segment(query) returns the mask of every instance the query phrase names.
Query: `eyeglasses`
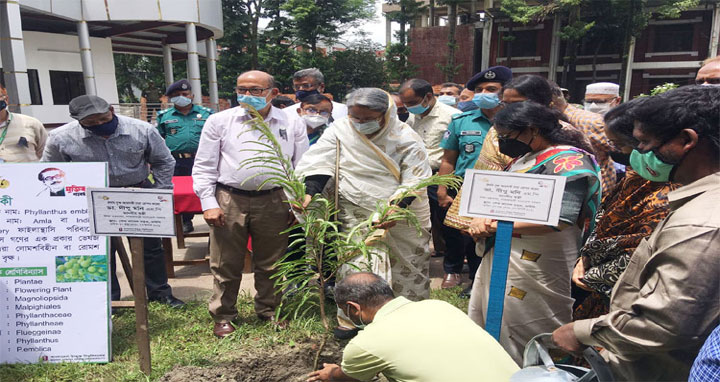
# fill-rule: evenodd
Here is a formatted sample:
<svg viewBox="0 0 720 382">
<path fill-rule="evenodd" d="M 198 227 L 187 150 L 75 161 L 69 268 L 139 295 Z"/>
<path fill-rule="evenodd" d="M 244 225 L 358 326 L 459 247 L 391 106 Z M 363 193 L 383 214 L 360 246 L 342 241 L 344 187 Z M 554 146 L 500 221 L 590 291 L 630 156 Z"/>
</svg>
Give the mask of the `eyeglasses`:
<svg viewBox="0 0 720 382">
<path fill-rule="evenodd" d="M 311 90 L 316 88 L 318 86 L 315 84 L 311 84 L 305 83 L 307 84 L 303 84 L 293 85 L 293 89 L 297 91 L 302 90 Z"/>
<path fill-rule="evenodd" d="M 588 99 L 583 100 L 583 103 L 594 103 L 598 105 L 600 105 L 612 102 L 614 99 L 613 97 L 612 99 L 602 100 L 586 100 Z"/>
<path fill-rule="evenodd" d="M 265 91 L 271 89 L 269 88 L 254 88 L 236 87 L 235 89 L 237 93 L 241 95 L 249 93 L 254 96 L 258 96 L 262 95 Z"/>
<path fill-rule="evenodd" d="M 699 78 L 694 82 L 698 85 L 701 85 L 706 83 L 708 84 L 715 85 L 720 84 L 720 78 Z"/>
<path fill-rule="evenodd" d="M 504 135 L 500 135 L 500 134 L 497 135 L 498 139 L 499 140 L 504 141 L 512 139 L 517 139 L 522 132 L 523 131 L 521 131 L 517 133 L 517 134 L 514 138 L 510 138 L 510 136 L 512 133 L 512 132 L 508 134 Z"/>
<path fill-rule="evenodd" d="M 325 117 L 329 117 L 330 115 L 330 113 L 325 111 L 320 111 L 316 109 L 312 108 L 307 108 L 309 109 L 302 109 L 307 113 L 313 115 L 319 115 Z"/>
<path fill-rule="evenodd" d="M 43 177 L 43 181 L 59 180 L 64 178 L 64 176 L 60 174 L 59 174 L 51 176 Z"/>
</svg>

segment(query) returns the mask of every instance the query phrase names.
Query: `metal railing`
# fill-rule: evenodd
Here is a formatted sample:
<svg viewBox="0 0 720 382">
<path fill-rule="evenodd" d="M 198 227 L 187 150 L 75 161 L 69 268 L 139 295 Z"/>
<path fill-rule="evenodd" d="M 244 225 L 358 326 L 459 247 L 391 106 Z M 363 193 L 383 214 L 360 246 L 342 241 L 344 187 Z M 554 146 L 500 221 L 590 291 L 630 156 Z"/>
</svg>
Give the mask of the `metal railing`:
<svg viewBox="0 0 720 382">
<path fill-rule="evenodd" d="M 173 106 L 173 103 L 166 103 L 127 103 L 111 104 L 117 114 L 146 121 L 152 124 L 156 124 L 157 113 L 160 111 Z M 214 108 L 208 103 L 203 103 L 202 106 L 210 108 Z"/>
</svg>

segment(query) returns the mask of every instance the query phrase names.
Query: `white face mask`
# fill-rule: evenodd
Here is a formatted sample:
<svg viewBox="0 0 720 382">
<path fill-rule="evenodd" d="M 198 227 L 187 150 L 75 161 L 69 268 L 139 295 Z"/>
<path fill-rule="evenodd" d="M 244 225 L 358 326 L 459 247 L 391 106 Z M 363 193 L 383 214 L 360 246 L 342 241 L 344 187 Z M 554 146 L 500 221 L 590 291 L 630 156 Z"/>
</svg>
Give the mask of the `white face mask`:
<svg viewBox="0 0 720 382">
<path fill-rule="evenodd" d="M 372 134 L 378 131 L 381 127 L 378 121 L 376 120 L 371 121 L 363 123 L 359 123 L 351 120 L 352 125 L 354 126 L 357 131 L 363 134 L 368 135 Z"/>
<path fill-rule="evenodd" d="M 324 125 L 328 125 L 329 119 L 320 115 L 307 115 L 307 114 L 302 116 L 302 118 L 305 122 L 307 127 L 314 129 Z"/>
<path fill-rule="evenodd" d="M 185 107 L 189 105 L 193 101 L 189 98 L 184 96 L 181 96 L 171 97 L 170 102 L 173 103 L 175 106 L 180 107 Z"/>
<path fill-rule="evenodd" d="M 598 104 L 594 102 L 590 103 L 586 102 L 584 104 L 584 109 L 588 111 L 602 115 L 604 115 L 609 111 L 611 107 L 610 103 Z"/>
</svg>

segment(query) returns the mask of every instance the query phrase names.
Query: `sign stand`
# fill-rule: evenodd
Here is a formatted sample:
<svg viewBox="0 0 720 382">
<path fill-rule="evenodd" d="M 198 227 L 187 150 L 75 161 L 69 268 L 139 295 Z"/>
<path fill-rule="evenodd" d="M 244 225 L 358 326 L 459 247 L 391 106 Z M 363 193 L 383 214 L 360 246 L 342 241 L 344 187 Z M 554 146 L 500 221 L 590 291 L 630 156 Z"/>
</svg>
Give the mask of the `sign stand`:
<svg viewBox="0 0 720 382">
<path fill-rule="evenodd" d="M 504 305 L 504 301 L 509 263 L 513 226 L 513 222 L 505 221 L 498 221 L 495 242 L 492 266 L 485 330 L 499 342 Z"/>
<path fill-rule="evenodd" d="M 143 239 L 139 237 L 129 237 L 130 247 L 132 255 L 132 274 L 133 284 L 139 286 L 133 290 L 136 316 L 136 339 L 138 347 L 140 368 L 142 372 L 149 376 L 151 372 L 151 359 L 149 338 L 148 325 L 148 303 L 145 285 L 144 252 Z"/>
</svg>

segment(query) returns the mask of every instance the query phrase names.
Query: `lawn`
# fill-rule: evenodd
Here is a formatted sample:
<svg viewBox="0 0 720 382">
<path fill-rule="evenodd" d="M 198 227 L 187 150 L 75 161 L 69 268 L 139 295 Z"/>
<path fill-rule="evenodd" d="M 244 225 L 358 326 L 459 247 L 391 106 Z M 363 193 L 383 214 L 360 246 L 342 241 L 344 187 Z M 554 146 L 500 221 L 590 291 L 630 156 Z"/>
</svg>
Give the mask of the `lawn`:
<svg viewBox="0 0 720 382">
<path fill-rule="evenodd" d="M 53 364 L 21 364 L 0 366 L 0 382 L 48 382 L 93 381 L 155 381 L 176 366 L 187 366 L 210 367 L 231 362 L 251 353 L 281 346 L 292 347 L 296 344 L 316 341 L 325 333 L 318 315 L 291 320 L 288 330 L 277 331 L 268 323 L 259 321 L 254 314 L 252 298 L 244 294 L 238 301 L 241 325 L 234 334 L 220 341 L 212 335 L 212 320 L 207 311 L 207 306 L 205 301 L 189 302 L 185 308 L 177 310 L 153 302 L 149 307 L 149 316 L 151 341 L 152 375 L 146 376 L 139 370 L 137 349 L 135 343 L 135 315 L 131 309 L 113 318 L 112 346 L 113 350 L 113 362 L 106 364 L 81 364 L 75 363 Z M 466 311 L 467 301 L 457 297 L 459 287 L 448 290 L 432 290 L 431 298 L 444 300 Z M 330 315 L 334 316 L 334 306 L 328 306 Z"/>
</svg>

